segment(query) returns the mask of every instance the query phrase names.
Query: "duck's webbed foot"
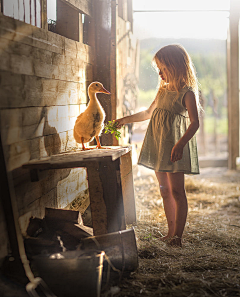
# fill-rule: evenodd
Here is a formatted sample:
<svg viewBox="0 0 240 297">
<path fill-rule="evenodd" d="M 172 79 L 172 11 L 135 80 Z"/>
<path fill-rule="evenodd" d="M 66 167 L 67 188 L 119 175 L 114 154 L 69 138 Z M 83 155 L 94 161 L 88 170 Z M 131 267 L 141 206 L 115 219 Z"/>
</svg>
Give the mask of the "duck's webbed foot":
<svg viewBox="0 0 240 297">
<path fill-rule="evenodd" d="M 84 144 L 84 139 L 85 138 L 81 137 L 82 149 L 82 151 L 89 150 L 90 150 L 90 148 L 86 148 Z"/>
<path fill-rule="evenodd" d="M 97 143 L 97 147 L 95 148 L 99 149 L 102 149 L 102 147 L 100 143 L 99 136 L 95 136 Z"/>
<path fill-rule="evenodd" d="M 97 143 L 97 147 L 95 148 L 100 149 L 109 149 L 111 148 L 106 148 L 102 147 L 100 143 L 99 136 L 95 136 Z"/>
</svg>

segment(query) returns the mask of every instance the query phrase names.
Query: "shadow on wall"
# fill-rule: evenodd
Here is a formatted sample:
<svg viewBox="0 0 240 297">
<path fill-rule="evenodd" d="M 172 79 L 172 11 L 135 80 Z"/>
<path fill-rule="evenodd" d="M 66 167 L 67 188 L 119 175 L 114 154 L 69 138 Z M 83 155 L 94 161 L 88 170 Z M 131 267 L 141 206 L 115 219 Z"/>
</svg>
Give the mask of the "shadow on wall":
<svg viewBox="0 0 240 297">
<path fill-rule="evenodd" d="M 48 117 L 47 108 L 45 105 L 42 110 L 42 111 L 39 123 L 43 122 L 43 129 L 42 134 L 44 138 L 44 145 L 47 155 L 47 156 L 51 156 L 51 155 L 60 153 L 61 149 L 61 141 L 58 133 L 55 127 L 49 125 Z"/>
<path fill-rule="evenodd" d="M 13 169 L 12 174 L 14 182 L 14 186 L 19 208 L 19 216 L 23 215 L 27 212 L 31 212 L 33 216 L 40 217 L 44 216 L 45 207 L 58 208 L 58 195 L 57 190 L 58 183 L 62 181 L 68 177 L 72 169 L 64 169 L 40 171 L 39 174 L 39 181 L 32 182 L 32 172 L 27 169 L 20 168 Z M 31 154 L 31 160 L 38 155 L 38 158 L 45 157 L 60 153 L 61 149 L 61 140 L 56 128 L 49 125 L 48 117 L 47 106 L 43 106 L 38 123 L 32 135 L 37 136 L 39 147 L 37 153 L 35 150 L 33 157 Z M 30 152 L 34 151 L 30 147 Z M 35 142 L 36 138 L 32 141 Z"/>
</svg>

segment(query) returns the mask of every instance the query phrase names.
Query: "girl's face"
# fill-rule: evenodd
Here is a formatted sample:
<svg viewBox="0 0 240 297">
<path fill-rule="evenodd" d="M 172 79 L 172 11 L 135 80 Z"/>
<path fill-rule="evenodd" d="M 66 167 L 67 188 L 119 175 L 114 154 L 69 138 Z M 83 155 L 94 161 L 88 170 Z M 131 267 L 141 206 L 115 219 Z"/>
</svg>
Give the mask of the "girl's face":
<svg viewBox="0 0 240 297">
<path fill-rule="evenodd" d="M 163 81 L 164 80 L 167 84 L 169 81 L 168 82 L 169 77 L 168 72 L 166 67 L 158 61 L 156 61 L 157 66 L 159 70 L 159 75 Z"/>
</svg>

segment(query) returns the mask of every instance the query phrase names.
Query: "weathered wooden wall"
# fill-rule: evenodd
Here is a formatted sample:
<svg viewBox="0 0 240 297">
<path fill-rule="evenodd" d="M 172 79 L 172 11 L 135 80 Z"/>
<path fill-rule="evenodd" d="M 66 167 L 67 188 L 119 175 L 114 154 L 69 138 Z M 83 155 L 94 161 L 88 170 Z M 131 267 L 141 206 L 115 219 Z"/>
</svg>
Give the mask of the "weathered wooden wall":
<svg viewBox="0 0 240 297">
<path fill-rule="evenodd" d="M 29 160 L 71 150 L 77 146 L 73 136 L 73 129 L 76 118 L 86 106 L 87 100 L 86 90 L 88 85 L 93 79 L 93 51 L 91 47 L 81 42 L 74 41 L 59 35 L 0 14 L 0 119 L 2 139 L 4 146 L 7 167 L 14 180 L 14 188 L 20 215 L 43 217 L 45 207 L 64 207 L 80 195 L 88 196 L 88 187 L 85 169 L 63 170 L 50 171 L 43 173 L 43 178 L 38 182 L 31 182 L 29 171 L 21 169 L 21 165 Z M 0 239 L 1 243 L 0 258 L 6 251 L 6 237 L 4 232 L 0 232 Z M 1 215 L 0 230 L 5 230 L 1 209 Z M 90 0 L 86 2 L 86 10 L 88 10 Z"/>
<path fill-rule="evenodd" d="M 112 93 L 111 97 L 103 94 L 98 97 L 106 112 L 106 121 L 125 115 L 134 110 L 136 95 L 137 66 L 138 48 L 132 36 L 132 19 L 131 0 L 120 0 L 119 5 L 122 9 L 118 17 L 117 1 L 108 0 L 104 1 L 86 0 L 58 0 L 59 5 L 69 5 L 68 12 L 75 18 L 74 22 L 78 27 L 72 36 L 57 24 L 56 29 L 57 34 L 47 30 L 46 0 L 42 0 L 42 28 L 36 27 L 0 13 L 0 129 L 5 152 L 5 156 L 8 170 L 12 175 L 21 223 L 26 224 L 30 216 L 44 217 L 44 207 L 63 208 L 78 197 L 88 198 L 88 183 L 85 169 L 63 169 L 40 172 L 41 179 L 37 182 L 31 182 L 29 170 L 21 169 L 21 165 L 32 159 L 36 159 L 71 150 L 78 146 L 73 138 L 73 129 L 76 118 L 85 108 L 88 100 L 87 95 L 87 86 L 94 80 L 99 80 Z M 0 250 L 0 260 L 7 252 L 6 228 L 0 204 L 0 240 L 2 244 Z M 127 169 L 122 170 L 123 179 L 128 181 L 123 186 L 128 194 L 134 195 L 129 186 L 129 177 L 133 171 L 129 162 Z M 108 145 L 117 144 L 112 135 L 105 135 L 101 137 L 102 145 Z M 128 130 L 124 131 L 120 144 L 125 144 L 129 141 Z M 86 18 L 85 26 L 81 25 L 80 18 L 83 13 Z M 79 23 L 76 19 L 79 13 Z"/>
</svg>

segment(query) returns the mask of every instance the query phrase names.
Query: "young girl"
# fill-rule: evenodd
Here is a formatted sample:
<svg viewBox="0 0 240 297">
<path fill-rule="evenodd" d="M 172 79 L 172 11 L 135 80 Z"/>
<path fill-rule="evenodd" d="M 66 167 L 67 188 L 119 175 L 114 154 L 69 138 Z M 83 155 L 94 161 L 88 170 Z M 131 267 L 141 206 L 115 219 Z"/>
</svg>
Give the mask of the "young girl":
<svg viewBox="0 0 240 297">
<path fill-rule="evenodd" d="M 168 225 L 168 234 L 161 240 L 168 240 L 169 244 L 173 246 L 182 246 L 182 236 L 186 222 L 188 207 L 184 184 L 184 174 L 198 174 L 199 170 L 196 139 L 195 134 L 199 127 L 198 110 L 199 106 L 198 88 L 198 84 L 193 64 L 190 57 L 184 48 L 180 45 L 169 45 L 160 49 L 155 55 L 153 60 L 159 70 L 160 84 L 158 92 L 154 101 L 147 110 L 115 120 L 118 122 L 118 128 L 128 123 L 143 121 L 151 118 L 142 147 L 138 163 L 154 170 L 159 183 L 161 195 L 163 199 L 164 208 Z"/>
</svg>

